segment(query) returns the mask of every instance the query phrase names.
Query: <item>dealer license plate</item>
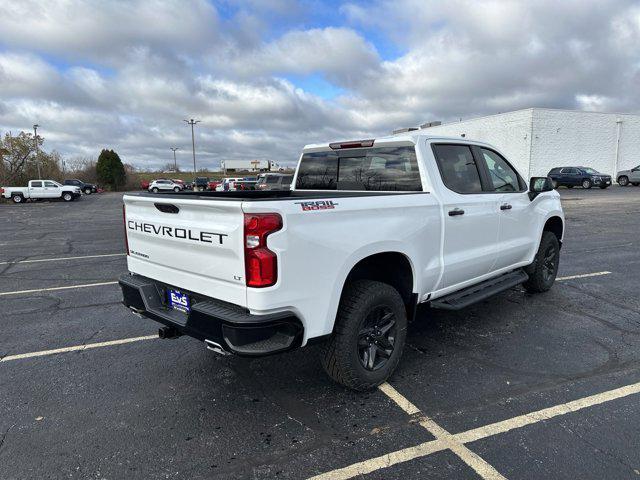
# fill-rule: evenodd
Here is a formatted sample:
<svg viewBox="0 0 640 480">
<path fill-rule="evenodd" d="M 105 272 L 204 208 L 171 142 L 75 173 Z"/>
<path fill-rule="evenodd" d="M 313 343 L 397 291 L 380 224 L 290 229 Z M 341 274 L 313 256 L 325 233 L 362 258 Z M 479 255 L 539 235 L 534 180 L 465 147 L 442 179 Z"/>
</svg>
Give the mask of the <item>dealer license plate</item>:
<svg viewBox="0 0 640 480">
<path fill-rule="evenodd" d="M 190 300 L 187 294 L 171 289 L 167 290 L 168 301 L 169 305 L 172 309 L 180 311 L 188 315 L 190 311 Z"/>
</svg>

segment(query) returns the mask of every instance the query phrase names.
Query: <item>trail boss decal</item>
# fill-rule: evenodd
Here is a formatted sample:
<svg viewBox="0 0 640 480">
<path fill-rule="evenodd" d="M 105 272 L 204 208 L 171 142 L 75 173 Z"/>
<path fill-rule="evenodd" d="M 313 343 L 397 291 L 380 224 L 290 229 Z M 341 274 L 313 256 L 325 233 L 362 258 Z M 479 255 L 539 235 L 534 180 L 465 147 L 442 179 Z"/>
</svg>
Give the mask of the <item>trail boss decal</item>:
<svg viewBox="0 0 640 480">
<path fill-rule="evenodd" d="M 317 201 L 294 202 L 297 204 L 301 205 L 302 211 L 323 210 L 334 209 L 338 204 L 330 200 L 321 200 Z"/>
<path fill-rule="evenodd" d="M 132 220 L 128 220 L 127 225 L 129 230 L 137 231 L 160 236 L 194 241 L 198 242 L 222 245 L 224 237 L 229 236 L 226 234 L 222 234 L 218 233 L 201 231 L 197 232 L 190 229 L 169 227 L 170 226 L 160 226 L 144 222 L 136 222 Z"/>
</svg>

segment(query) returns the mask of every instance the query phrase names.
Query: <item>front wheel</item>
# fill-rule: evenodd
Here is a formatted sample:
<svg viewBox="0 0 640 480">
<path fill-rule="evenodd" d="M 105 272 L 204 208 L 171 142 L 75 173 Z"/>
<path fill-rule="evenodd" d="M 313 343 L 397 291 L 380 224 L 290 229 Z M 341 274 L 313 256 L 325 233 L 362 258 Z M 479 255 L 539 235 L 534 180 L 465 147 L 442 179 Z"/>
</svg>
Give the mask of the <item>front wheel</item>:
<svg viewBox="0 0 640 480">
<path fill-rule="evenodd" d="M 86 188 L 84 191 L 84 192 L 86 195 L 90 195 L 92 192 L 91 188 Z"/>
<path fill-rule="evenodd" d="M 173 191 L 176 193 L 180 192 L 180 188 L 178 187 L 174 187 Z"/>
<path fill-rule="evenodd" d="M 591 180 L 587 179 L 584 179 L 582 182 L 582 188 L 585 189 L 589 189 L 592 187 L 592 183 Z"/>
<path fill-rule="evenodd" d="M 70 193 L 64 193 L 62 196 L 63 200 L 66 202 L 71 202 L 73 199 L 73 195 Z"/>
<path fill-rule="evenodd" d="M 352 283 L 346 287 L 341 299 L 333 333 L 323 349 L 322 364 L 329 376 L 339 383 L 354 390 L 361 391 L 371 389 L 385 382 L 396 368 L 402 354 L 406 338 L 407 318 L 405 307 L 400 294 L 391 286 L 380 282 L 361 280 Z"/>
<path fill-rule="evenodd" d="M 153 187 L 155 188 L 152 188 L 152 192 L 154 193 L 158 193 L 159 191 L 159 189 L 157 187 Z"/>
<path fill-rule="evenodd" d="M 552 232 L 544 231 L 541 240 L 540 244 L 533 263 L 525 268 L 525 272 L 529 275 L 529 279 L 523 284 L 524 288 L 530 293 L 541 293 L 549 290 L 555 281 L 557 274 L 559 263 L 559 255 L 560 247 L 558 239 Z"/>
<path fill-rule="evenodd" d="M 626 186 L 629 184 L 629 180 L 628 177 L 624 176 L 622 176 L 618 178 L 618 184 L 621 186 Z"/>
</svg>

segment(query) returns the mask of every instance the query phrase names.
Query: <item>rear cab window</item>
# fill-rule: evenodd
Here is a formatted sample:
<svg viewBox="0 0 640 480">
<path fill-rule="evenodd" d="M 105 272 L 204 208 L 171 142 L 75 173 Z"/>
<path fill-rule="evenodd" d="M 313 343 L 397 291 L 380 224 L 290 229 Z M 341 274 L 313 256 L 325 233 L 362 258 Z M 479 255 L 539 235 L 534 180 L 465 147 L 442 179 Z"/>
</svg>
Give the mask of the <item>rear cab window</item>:
<svg viewBox="0 0 640 480">
<path fill-rule="evenodd" d="M 410 191 L 419 192 L 423 190 L 414 146 L 391 146 L 381 147 L 342 149 L 304 153 L 300 162 L 295 186 L 296 190 L 328 190 L 351 191 Z"/>
</svg>

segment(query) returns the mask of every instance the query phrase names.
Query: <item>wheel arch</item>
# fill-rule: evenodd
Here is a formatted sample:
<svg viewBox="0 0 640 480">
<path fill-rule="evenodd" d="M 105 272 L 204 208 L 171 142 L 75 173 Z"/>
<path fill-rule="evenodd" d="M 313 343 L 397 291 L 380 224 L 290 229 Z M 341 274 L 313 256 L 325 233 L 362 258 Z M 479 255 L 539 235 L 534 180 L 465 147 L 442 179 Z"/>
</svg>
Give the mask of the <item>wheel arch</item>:
<svg viewBox="0 0 640 480">
<path fill-rule="evenodd" d="M 544 225 L 542 231 L 548 231 L 554 234 L 557 238 L 560 245 L 562 245 L 564 230 L 564 223 L 563 219 L 559 216 L 553 215 L 546 220 Z"/>
<path fill-rule="evenodd" d="M 416 292 L 417 284 L 416 280 L 415 267 L 408 254 L 397 250 L 386 250 L 367 254 L 352 262 L 351 267 L 344 276 L 339 293 L 339 297 L 334 310 L 334 318 L 345 290 L 349 283 L 358 280 L 372 280 L 387 284 L 393 287 L 398 291 L 404 302 L 409 320 L 413 318 L 417 304 L 418 296 Z"/>
</svg>

